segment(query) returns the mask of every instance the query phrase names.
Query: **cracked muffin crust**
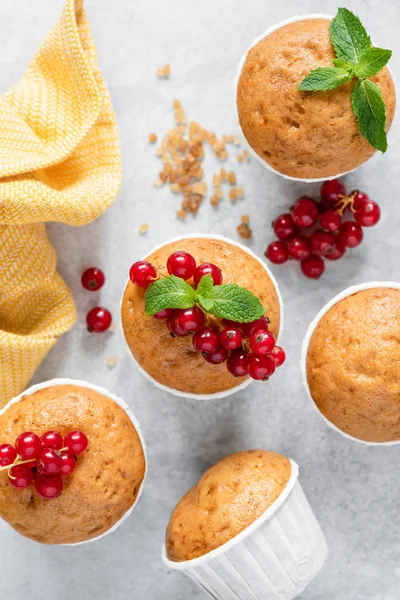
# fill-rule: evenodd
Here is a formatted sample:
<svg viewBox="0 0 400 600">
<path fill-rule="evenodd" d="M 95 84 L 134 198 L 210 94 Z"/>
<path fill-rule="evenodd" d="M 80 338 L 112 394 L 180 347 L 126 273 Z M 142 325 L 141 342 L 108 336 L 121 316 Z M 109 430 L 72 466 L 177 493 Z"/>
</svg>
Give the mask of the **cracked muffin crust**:
<svg viewBox="0 0 400 600">
<path fill-rule="evenodd" d="M 281 27 L 256 44 L 248 53 L 239 80 L 237 90 L 237 106 L 240 125 L 249 144 L 260 157 L 280 173 L 296 178 L 318 178 L 334 176 L 354 169 L 370 158 L 376 151 L 360 133 L 351 106 L 351 91 L 353 83 L 347 84 L 328 92 L 299 92 L 298 87 L 305 76 L 315 68 L 332 65 L 334 54 L 329 35 L 330 20 L 324 19 L 305 19 Z M 394 83 L 387 67 L 371 79 L 380 87 L 387 110 L 387 130 L 393 121 L 396 101 Z"/>
<path fill-rule="evenodd" d="M 87 450 L 78 459 L 73 475 L 64 478 L 64 487 L 61 496 L 53 500 L 44 500 L 35 493 L 32 485 L 24 490 L 18 490 L 9 485 L 6 471 L 0 473 L 0 516 L 21 534 L 38 542 L 49 544 L 77 543 L 97 537 L 107 531 L 120 520 L 135 502 L 145 474 L 145 460 L 143 448 L 137 432 L 127 413 L 114 400 L 86 387 L 71 385 L 56 385 L 35 392 L 7 408 L 0 418 L 1 442 L 13 444 L 18 435 L 25 431 L 32 431 L 40 435 L 49 430 L 59 431 L 63 437 L 72 430 L 82 430 L 90 440 Z"/>
<path fill-rule="evenodd" d="M 356 438 L 370 442 L 386 442 L 400 440 L 400 289 L 374 288 L 358 292 L 338 302 L 322 317 L 314 331 L 309 344 L 306 360 L 307 380 L 311 395 L 318 408 L 326 418 L 344 432 Z"/>
<path fill-rule="evenodd" d="M 250 450 L 236 453 L 221 460 L 205 472 L 199 481 L 179 502 L 171 515 L 166 534 L 166 548 L 168 559 L 179 562 L 189 560 L 203 555 L 217 548 L 236 536 L 249 526 L 267 510 L 279 496 L 290 479 L 291 471 L 291 463 L 286 457 L 272 452 L 260 450 Z"/>
</svg>

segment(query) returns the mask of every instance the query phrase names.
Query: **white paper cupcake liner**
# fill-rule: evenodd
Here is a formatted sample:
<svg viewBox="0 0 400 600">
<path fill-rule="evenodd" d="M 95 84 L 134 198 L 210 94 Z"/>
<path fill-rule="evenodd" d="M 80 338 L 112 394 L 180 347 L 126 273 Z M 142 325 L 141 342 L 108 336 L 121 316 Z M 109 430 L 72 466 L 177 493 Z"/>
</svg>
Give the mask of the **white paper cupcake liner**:
<svg viewBox="0 0 400 600">
<path fill-rule="evenodd" d="M 291 459 L 292 471 L 291 476 L 285 488 L 275 502 L 250 526 L 225 544 L 203 556 L 183 562 L 175 562 L 168 559 L 165 546 L 162 551 L 163 562 L 170 569 L 183 571 L 215 600 L 292 600 L 305 589 L 318 573 L 326 561 L 328 550 L 325 538 L 298 480 L 298 465 Z"/>
<path fill-rule="evenodd" d="M 121 518 L 108 530 L 102 534 L 94 538 L 80 542 L 63 544 L 57 544 L 57 546 L 75 546 L 95 542 L 115 531 L 130 515 L 133 511 L 142 493 L 147 472 L 147 464 L 146 447 L 140 425 L 129 406 L 124 400 L 105 389 L 99 386 L 91 384 L 85 381 L 66 378 L 57 378 L 39 384 L 33 385 L 13 399 L 0 411 L 0 416 L 7 411 L 10 406 L 19 402 L 24 398 L 31 395 L 40 390 L 59 385 L 74 385 L 90 389 L 111 399 L 119 405 L 126 413 L 130 419 L 136 430 L 143 449 L 145 464 L 145 473 L 136 498 L 135 502 Z"/>
<path fill-rule="evenodd" d="M 212 239 L 222 241 L 239 248 L 258 261 L 264 269 L 273 283 L 278 297 L 280 309 L 280 328 L 277 340 L 284 329 L 284 305 L 277 281 L 267 265 L 253 252 L 248 248 L 242 244 L 220 235 L 204 234 L 189 234 L 172 238 L 157 246 L 148 252 L 146 256 L 150 255 L 168 244 L 189 239 Z M 161 384 L 145 371 L 133 355 L 130 349 L 125 337 L 121 320 L 120 319 L 123 336 L 125 340 L 128 351 L 136 366 L 143 376 L 154 385 L 161 390 L 182 398 L 200 400 L 213 400 L 225 398 L 244 389 L 254 381 L 250 378 L 246 379 L 233 388 L 224 391 L 211 394 L 201 394 L 187 393 Z M 122 295 L 120 310 L 121 314 L 123 296 Z M 146 260 L 145 256 L 142 260 Z M 127 283 L 129 282 L 129 277 Z"/>
<path fill-rule="evenodd" d="M 248 143 L 241 127 L 237 107 L 237 89 L 242 69 L 247 57 L 248 52 L 258 43 L 266 37 L 282 27 L 295 22 L 311 19 L 323 19 L 332 20 L 334 15 L 322 14 L 316 13 L 292 17 L 277 24 L 272 26 L 265 31 L 252 42 L 242 57 L 239 63 L 236 76 L 234 82 L 234 112 L 237 125 L 240 131 L 241 137 L 246 145 L 251 155 L 268 170 L 287 180 L 309 183 L 321 182 L 342 177 L 358 169 L 361 165 L 353 169 L 340 173 L 326 177 L 314 178 L 300 178 L 289 176 L 278 171 L 260 157 Z M 373 156 L 363 163 L 364 164 L 372 159 L 376 155 L 376 151 Z"/>
<path fill-rule="evenodd" d="M 358 292 L 369 289 L 378 288 L 400 289 L 400 284 L 397 282 L 370 282 L 352 286 L 337 295 L 332 299 L 322 308 L 314 319 L 310 324 L 308 328 L 302 344 L 301 358 L 300 365 L 303 384 L 308 397 L 316 411 L 329 427 L 347 439 L 369 446 L 383 446 L 398 445 L 400 441 L 378 442 L 368 442 L 352 436 L 346 433 L 340 429 L 325 417 L 314 401 L 311 395 L 307 380 L 307 376 L 306 363 L 309 344 L 315 329 L 322 317 L 336 304 L 342 300 Z"/>
</svg>

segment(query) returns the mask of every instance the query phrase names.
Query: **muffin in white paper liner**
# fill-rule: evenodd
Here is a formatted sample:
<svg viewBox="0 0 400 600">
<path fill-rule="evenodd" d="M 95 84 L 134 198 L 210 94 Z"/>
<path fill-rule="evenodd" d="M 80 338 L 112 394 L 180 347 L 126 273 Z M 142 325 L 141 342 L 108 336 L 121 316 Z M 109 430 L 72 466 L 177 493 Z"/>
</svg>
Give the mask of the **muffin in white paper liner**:
<svg viewBox="0 0 400 600">
<path fill-rule="evenodd" d="M 90 543 L 97 541 L 116 530 L 130 515 L 133 511 L 142 493 L 147 471 L 147 460 L 145 443 L 139 422 L 138 422 L 131 409 L 125 401 L 102 387 L 89 383 L 85 381 L 66 378 L 55 378 L 32 386 L 8 402 L 6 406 L 0 410 L 0 416 L 5 413 L 10 406 L 19 402 L 24 398 L 33 394 L 40 390 L 53 386 L 72 385 L 90 389 L 109 398 L 118 404 L 126 413 L 130 419 L 137 433 L 142 446 L 145 463 L 145 472 L 134 503 L 125 513 L 110 529 L 98 536 L 91 539 L 73 543 L 55 544 L 58 546 L 75 546 Z M 41 543 L 29 538 L 28 539 L 36 543 Z"/>
<path fill-rule="evenodd" d="M 340 293 L 330 300 L 319 312 L 310 324 L 305 335 L 302 346 L 300 365 L 303 384 L 306 391 L 307 395 L 316 411 L 329 427 L 347 439 L 369 446 L 380 446 L 385 445 L 387 446 L 399 444 L 400 440 L 396 441 L 377 442 L 367 441 L 357 438 L 343 431 L 331 422 L 327 418 L 319 409 L 312 397 L 307 380 L 307 372 L 306 363 L 309 344 L 315 329 L 322 318 L 332 307 L 342 300 L 361 291 L 369 289 L 379 288 L 400 289 L 400 284 L 397 282 L 370 282 L 351 286 Z"/>
<path fill-rule="evenodd" d="M 277 281 L 275 277 L 267 266 L 252 250 L 240 243 L 220 235 L 208 234 L 189 234 L 172 238 L 154 247 L 145 256 L 149 256 L 166 245 L 172 243 L 179 241 L 183 242 L 188 239 L 208 239 L 219 240 L 239 248 L 258 261 L 258 262 L 264 269 L 274 285 L 278 297 L 280 309 L 280 326 L 279 333 L 276 340 L 278 344 L 279 337 L 284 328 L 284 305 Z M 201 400 L 213 400 L 225 398 L 244 389 L 254 381 L 250 377 L 241 382 L 239 380 L 243 378 L 238 378 L 238 385 L 233 388 L 212 394 L 198 394 L 183 392 L 160 383 L 147 373 L 138 362 L 132 353 L 126 340 L 122 326 L 122 331 L 126 344 L 127 349 L 137 368 L 147 380 L 160 389 L 182 398 Z M 120 315 L 125 289 L 129 282 L 129 277 L 121 300 Z M 147 260 L 145 257 L 140 260 Z"/>
<path fill-rule="evenodd" d="M 288 483 L 277 499 L 260 517 L 242 532 L 218 548 L 204 555 L 187 561 L 177 562 L 168 559 L 165 546 L 162 551 L 163 562 L 170 569 L 182 571 L 195 582 L 215 600 L 292 600 L 302 592 L 318 573 L 327 559 L 328 549 L 325 538 L 298 480 L 298 465 L 291 459 L 292 472 Z"/>
</svg>

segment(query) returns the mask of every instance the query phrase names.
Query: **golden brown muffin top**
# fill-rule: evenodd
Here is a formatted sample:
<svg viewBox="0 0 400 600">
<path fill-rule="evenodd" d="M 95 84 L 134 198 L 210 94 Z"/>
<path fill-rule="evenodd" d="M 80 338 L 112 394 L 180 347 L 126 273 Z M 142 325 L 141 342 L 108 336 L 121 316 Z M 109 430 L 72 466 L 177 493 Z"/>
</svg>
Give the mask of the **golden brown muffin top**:
<svg viewBox="0 0 400 600">
<path fill-rule="evenodd" d="M 400 289 L 374 288 L 361 291 L 338 302 L 321 318 L 310 340 L 306 361 L 307 379 L 311 395 L 319 409 L 327 419 L 347 434 L 365 441 L 378 442 L 400 440 Z"/>
<path fill-rule="evenodd" d="M 212 365 L 206 362 L 202 356 L 193 349 L 191 336 L 172 339 L 165 322 L 146 315 L 144 309 L 144 297 L 145 291 L 129 281 L 124 293 L 121 312 L 122 323 L 126 340 L 133 355 L 144 370 L 159 383 L 185 393 L 210 394 L 231 389 L 241 384 L 246 378 L 235 378 L 227 371 L 226 364 Z M 205 262 L 212 262 L 222 269 L 223 283 L 235 283 L 248 289 L 256 295 L 267 309 L 267 315 L 271 322 L 270 329 L 275 336 L 279 334 L 280 320 L 280 310 L 279 299 L 273 282 L 260 262 L 242 249 L 223 240 L 206 238 L 190 238 L 169 243 L 145 258 L 167 275 L 165 265 L 170 254 L 177 251 L 186 251 L 193 255 L 198 265 Z"/>
<path fill-rule="evenodd" d="M 0 516 L 20 533 L 36 541 L 49 544 L 76 543 L 97 537 L 111 528 L 129 510 L 136 500 L 145 472 L 145 457 L 137 431 L 127 414 L 115 401 L 91 389 L 74 385 L 56 385 L 38 391 L 6 409 L 0 417 L 0 443 L 14 444 L 18 435 L 29 430 L 40 436 L 48 430 L 56 430 L 63 436 L 74 430 L 80 430 L 87 435 L 89 442 L 87 450 L 78 457 L 76 468 L 70 477 L 63 478 L 64 484 L 63 492 L 57 499 L 44 500 L 37 495 L 32 486 L 22 491 L 13 488 L 8 482 L 7 472 L 0 472 Z"/>
<path fill-rule="evenodd" d="M 249 144 L 261 158 L 282 174 L 300 178 L 315 178 L 333 176 L 356 168 L 373 155 L 375 150 L 360 133 L 351 106 L 351 91 L 354 83 L 343 85 L 329 92 L 299 92 L 298 87 L 305 76 L 318 67 L 331 66 L 335 56 L 329 34 L 330 21 L 326 19 L 306 19 L 283 26 L 266 37 L 249 50 L 238 84 L 237 93 L 237 105 L 240 124 Z M 387 110 L 387 130 L 391 125 L 395 109 L 395 87 L 390 73 L 386 67 L 381 72 L 371 79 L 380 87 Z"/>
<path fill-rule="evenodd" d="M 249 526 L 267 510 L 283 491 L 291 475 L 291 462 L 285 457 L 276 453 L 260 450 L 250 450 L 236 453 L 223 459 L 207 470 L 196 485 L 179 501 L 171 516 L 166 533 L 166 548 L 168 559 L 175 561 L 186 561 L 203 555 L 217 548 L 236 536 Z"/>
</svg>

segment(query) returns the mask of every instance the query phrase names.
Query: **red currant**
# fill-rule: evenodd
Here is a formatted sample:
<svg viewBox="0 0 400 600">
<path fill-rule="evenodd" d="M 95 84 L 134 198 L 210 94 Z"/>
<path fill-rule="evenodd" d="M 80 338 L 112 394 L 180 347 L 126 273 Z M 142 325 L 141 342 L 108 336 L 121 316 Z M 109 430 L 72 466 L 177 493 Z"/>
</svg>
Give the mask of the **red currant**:
<svg viewBox="0 0 400 600">
<path fill-rule="evenodd" d="M 231 353 L 227 361 L 227 369 L 233 376 L 238 377 L 242 377 L 248 374 L 248 361 L 249 355 L 241 348 L 240 348 L 231 352 Z"/>
<path fill-rule="evenodd" d="M 341 217 L 338 212 L 332 210 L 328 210 L 320 215 L 320 224 L 321 228 L 326 230 L 330 232 L 334 232 L 338 230 L 341 224 Z"/>
<path fill-rule="evenodd" d="M 34 486 L 35 490 L 40 497 L 46 500 L 54 499 L 60 496 L 62 492 L 63 486 L 63 482 L 62 478 L 60 474 L 50 475 L 39 473 L 36 478 L 35 477 Z"/>
<path fill-rule="evenodd" d="M 170 255 L 167 261 L 167 269 L 170 275 L 174 275 L 185 280 L 190 279 L 194 275 L 196 268 L 196 264 L 195 260 L 192 255 L 186 252 L 182 251 L 178 251 Z"/>
<path fill-rule="evenodd" d="M 252 322 L 239 324 L 241 328 L 242 332 L 245 337 L 250 337 L 257 330 L 268 330 L 269 321 L 264 315 L 262 317 Z"/>
<path fill-rule="evenodd" d="M 309 238 L 299 235 L 290 240 L 288 243 L 288 248 L 289 256 L 297 260 L 302 260 L 308 256 L 311 252 L 311 244 Z"/>
<path fill-rule="evenodd" d="M 343 257 L 346 251 L 345 247 L 339 244 L 338 245 L 337 239 L 335 245 L 331 252 L 325 256 L 326 259 L 333 260 L 338 260 Z"/>
<path fill-rule="evenodd" d="M 288 251 L 287 244 L 282 241 L 275 241 L 268 245 L 266 250 L 265 255 L 272 263 L 277 264 L 281 264 L 285 263 L 288 259 Z"/>
<path fill-rule="evenodd" d="M 65 477 L 71 475 L 74 470 L 76 465 L 76 461 L 74 457 L 69 454 L 65 452 L 63 452 L 60 457 L 61 464 L 60 469 L 61 476 Z"/>
<path fill-rule="evenodd" d="M 84 271 L 82 275 L 81 280 L 82 286 L 86 289 L 90 291 L 96 291 L 100 289 L 103 285 L 105 281 L 105 277 L 103 272 L 97 268 L 93 267 Z"/>
<path fill-rule="evenodd" d="M 322 258 L 314 254 L 312 254 L 301 262 L 301 270 L 305 276 L 314 279 L 319 279 L 323 273 L 325 268 L 324 262 Z"/>
<path fill-rule="evenodd" d="M 157 277 L 157 272 L 154 266 L 150 262 L 146 261 L 139 261 L 134 263 L 130 269 L 129 276 L 132 283 L 140 287 L 147 288 Z"/>
<path fill-rule="evenodd" d="M 178 311 L 173 311 L 167 320 L 167 326 L 170 332 L 173 337 L 184 337 L 188 335 L 189 335 L 189 331 L 183 329 L 178 326 L 178 321 L 177 323 L 178 315 Z"/>
<path fill-rule="evenodd" d="M 221 285 L 223 280 L 222 272 L 219 267 L 212 263 L 203 263 L 196 268 L 193 278 L 196 289 L 201 279 L 208 274 L 211 274 L 215 286 L 216 285 Z"/>
<path fill-rule="evenodd" d="M 11 468 L 9 472 L 9 482 L 14 488 L 19 489 L 24 489 L 29 487 L 32 482 L 33 478 L 33 474 L 31 469 L 25 464 L 21 465 L 17 465 Z"/>
<path fill-rule="evenodd" d="M 190 332 L 194 332 L 198 331 L 204 327 L 205 319 L 204 313 L 201 309 L 195 306 L 187 309 L 182 309 L 177 311 L 176 322 L 178 327 L 183 330 Z"/>
<path fill-rule="evenodd" d="M 248 373 L 253 379 L 258 380 L 266 380 L 274 373 L 276 366 L 275 361 L 270 355 L 264 356 L 258 356 L 251 354 L 248 360 Z"/>
<path fill-rule="evenodd" d="M 194 347 L 196 351 L 203 353 L 214 353 L 220 344 L 219 335 L 217 330 L 213 328 L 209 327 L 201 329 L 194 334 L 192 342 Z"/>
<path fill-rule="evenodd" d="M 60 457 L 56 451 L 52 449 L 48 448 L 43 448 L 39 455 L 37 462 L 37 468 L 39 472 L 51 475 L 60 472 L 61 465 L 61 461 Z"/>
<path fill-rule="evenodd" d="M 262 329 L 258 329 L 251 335 L 250 342 L 250 346 L 253 353 L 259 356 L 264 356 L 272 351 L 275 346 L 275 339 L 273 335 L 270 331 L 266 331 Z"/>
<path fill-rule="evenodd" d="M 271 353 L 272 358 L 275 360 L 276 367 L 280 367 L 285 361 L 286 357 L 286 355 L 283 349 L 279 346 L 275 346 Z"/>
<path fill-rule="evenodd" d="M 346 190 L 343 184 L 337 179 L 332 179 L 334 180 L 326 181 L 322 184 L 320 192 L 323 206 L 327 209 L 334 207 L 340 200 L 340 197 L 346 195 Z"/>
<path fill-rule="evenodd" d="M 30 432 L 26 432 L 19 435 L 16 441 L 16 445 L 15 446 L 18 454 L 25 460 L 37 458 L 42 448 L 41 442 L 39 437 L 34 433 Z"/>
<path fill-rule="evenodd" d="M 220 334 L 220 339 L 221 343 L 226 349 L 230 350 L 234 350 L 241 347 L 242 343 L 242 336 L 241 332 L 237 329 L 228 327 L 223 329 Z"/>
<path fill-rule="evenodd" d="M 60 450 L 63 446 L 63 439 L 60 433 L 53 431 L 49 431 L 45 433 L 39 438 L 43 447 L 55 450 Z"/>
<path fill-rule="evenodd" d="M 174 311 L 171 309 L 167 308 L 160 311 L 153 315 L 154 318 L 159 320 L 163 320 L 168 318 L 172 313 Z"/>
<path fill-rule="evenodd" d="M 295 204 L 292 211 L 293 220 L 296 226 L 301 229 L 310 227 L 316 224 L 318 220 L 320 215 L 320 211 L 317 202 L 310 198 L 304 196 L 299 199 Z"/>
<path fill-rule="evenodd" d="M 329 232 L 326 232 L 321 229 L 318 229 L 312 233 L 311 240 L 311 244 L 313 253 L 320 255 L 325 256 L 330 253 L 333 249 L 335 245 L 335 238 L 333 234 Z"/>
<path fill-rule="evenodd" d="M 215 365 L 223 363 L 227 358 L 228 354 L 228 352 L 221 344 L 216 350 L 210 353 L 203 353 L 203 356 L 207 362 L 208 362 Z"/>
<path fill-rule="evenodd" d="M 353 196 L 353 203 L 352 208 L 353 212 L 354 212 L 360 209 L 363 205 L 364 204 L 370 201 L 370 199 L 368 195 L 363 192 L 357 191 L 355 191 Z"/>
<path fill-rule="evenodd" d="M 95 307 L 89 311 L 86 317 L 87 328 L 89 332 L 93 332 L 100 333 L 104 332 L 108 330 L 112 322 L 112 316 L 109 310 L 105 308 L 101 307 Z"/>
<path fill-rule="evenodd" d="M 365 227 L 370 227 L 376 225 L 380 218 L 380 209 L 377 203 L 371 200 L 363 203 L 355 212 L 354 215 L 355 220 L 360 226 Z"/>
<path fill-rule="evenodd" d="M 361 227 L 358 223 L 351 221 L 346 221 L 341 225 L 337 239 L 337 243 L 341 246 L 347 247 L 351 248 L 356 247 L 360 244 L 363 238 L 363 232 Z"/>
<path fill-rule="evenodd" d="M 273 228 L 276 235 L 279 239 L 284 241 L 288 240 L 296 234 L 297 230 L 296 226 L 290 213 L 286 213 L 277 217 L 273 224 Z"/>
<path fill-rule="evenodd" d="M 64 439 L 64 445 L 68 450 L 69 454 L 71 454 L 75 456 L 79 455 L 85 451 L 88 445 L 88 440 L 87 436 L 83 433 L 79 431 L 71 431 Z"/>
<path fill-rule="evenodd" d="M 3 444 L 1 445 L 0 446 L 0 467 L 5 466 L 12 465 L 17 457 L 17 452 L 13 445 L 7 444 Z"/>
</svg>

